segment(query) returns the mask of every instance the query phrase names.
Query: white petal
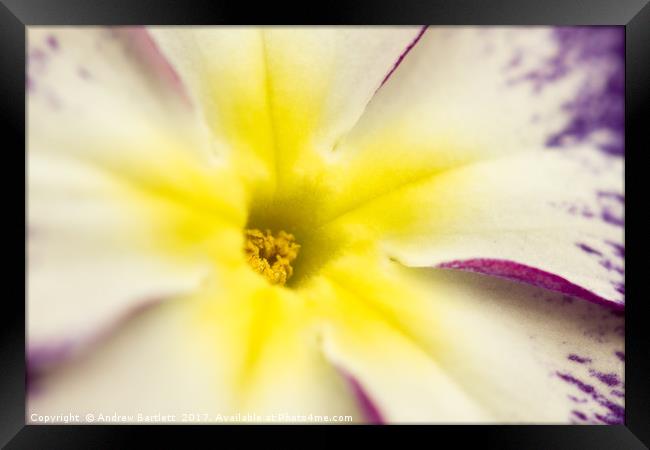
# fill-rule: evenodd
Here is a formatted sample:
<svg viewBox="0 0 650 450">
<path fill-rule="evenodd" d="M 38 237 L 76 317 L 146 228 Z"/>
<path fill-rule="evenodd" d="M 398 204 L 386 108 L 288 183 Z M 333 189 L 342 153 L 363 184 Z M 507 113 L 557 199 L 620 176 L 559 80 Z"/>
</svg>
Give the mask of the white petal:
<svg viewBox="0 0 650 450">
<path fill-rule="evenodd" d="M 623 354 L 624 338 L 622 314 L 587 302 L 534 288 L 480 275 L 422 269 L 417 269 L 413 278 L 425 282 L 437 326 L 430 329 L 439 344 L 438 362 L 447 374 L 494 416 L 494 422 L 557 423 L 623 423 Z"/>
<path fill-rule="evenodd" d="M 28 32 L 28 144 L 30 152 L 43 152 L 103 161 L 116 159 L 143 158 L 154 160 L 162 142 L 169 146 L 173 143 L 189 155 L 205 158 L 209 156 L 204 132 L 183 97 L 179 87 L 170 80 L 173 74 L 167 65 L 163 71 L 159 53 L 148 47 L 143 49 L 142 34 L 138 29 L 56 28 L 33 27 Z"/>
<path fill-rule="evenodd" d="M 599 302 L 623 304 L 622 287 L 623 276 L 619 253 L 623 236 L 621 224 L 602 219 L 601 213 L 603 197 L 622 196 L 622 160 L 610 157 L 601 167 L 591 167 L 558 152 L 532 152 L 465 166 L 416 180 L 364 204 L 342 215 L 327 226 L 367 227 L 383 242 L 386 252 L 407 265 L 420 267 L 442 265 L 492 273 L 489 268 L 478 270 L 476 261 L 491 260 L 498 262 L 519 264 L 522 270 L 527 267 L 533 269 L 528 275 L 512 272 L 510 277 L 540 285 L 545 285 L 535 275 L 550 275 L 546 287 Z M 592 149 L 576 149 L 569 154 L 575 157 L 594 154 Z M 495 275 L 510 276 L 504 269 L 492 265 Z M 463 268 L 463 261 L 475 261 Z"/>
<path fill-rule="evenodd" d="M 176 415 L 175 422 L 180 422 L 184 414 L 194 414 L 192 421 L 219 423 L 226 421 L 269 422 L 319 422 L 314 416 L 338 416 L 351 416 L 353 421 L 363 421 L 345 378 L 323 357 L 314 321 L 305 312 L 305 303 L 291 294 L 269 285 L 247 269 L 231 273 L 218 290 L 208 288 L 196 296 L 154 306 L 130 318 L 91 352 L 48 371 L 37 373 L 30 385 L 30 412 L 45 415 L 66 414 L 111 413 L 136 416 L 126 421 L 137 423 L 137 413 L 149 414 Z"/>
<path fill-rule="evenodd" d="M 181 422 L 183 413 L 192 414 L 199 418 L 191 421 L 204 422 L 203 414 L 210 413 L 212 417 L 230 400 L 230 392 L 219 388 L 220 361 L 205 351 L 206 346 L 196 339 L 206 337 L 193 332 L 191 309 L 184 307 L 184 299 L 155 306 L 143 311 L 124 324 L 116 334 L 83 357 L 59 368 L 46 376 L 41 375 L 31 382 L 28 406 L 28 419 L 34 414 L 51 416 L 72 414 L 79 415 L 82 422 L 87 422 L 86 414 L 94 414 L 97 421 L 100 413 L 109 416 L 113 414 L 133 416 L 125 422 L 137 423 L 137 416 L 176 415 L 175 419 L 158 419 L 164 422 Z"/>
<path fill-rule="evenodd" d="M 287 28 L 228 28 L 186 29 L 152 28 L 152 33 L 190 88 L 194 99 L 202 108 L 221 145 L 231 150 L 234 158 L 244 164 L 247 171 L 264 179 L 271 177 L 277 172 L 279 184 L 285 181 L 284 174 L 291 172 L 304 175 L 318 150 L 330 151 L 341 136 L 355 124 L 369 100 L 412 41 L 417 38 L 421 28 L 383 28 L 361 29 L 349 27 Z"/>
<path fill-rule="evenodd" d="M 620 138 L 623 119 L 622 86 L 617 92 L 610 92 L 622 77 L 622 34 L 617 29 L 558 29 L 551 27 L 430 27 L 386 84 L 373 99 L 357 127 L 344 143 L 353 148 L 366 147 L 368 143 L 399 139 L 407 146 L 419 149 L 428 143 L 441 152 L 440 144 L 449 143 L 462 160 L 462 155 L 498 154 L 508 150 L 561 144 L 555 140 L 562 138 L 564 144 L 576 139 L 587 139 L 595 144 L 607 145 Z"/>
<path fill-rule="evenodd" d="M 167 72 L 160 74 L 161 66 L 142 64 L 154 56 L 150 47 L 144 55 L 137 41 L 139 30 L 44 28 L 29 28 L 28 145 L 28 335 L 30 354 L 68 356 L 88 347 L 126 315 L 148 303 L 179 295 L 196 286 L 212 264 L 195 256 L 193 245 L 219 235 L 224 224 L 243 220 L 242 211 L 235 206 L 242 197 L 237 185 L 212 164 L 201 130 L 189 124 L 195 119 Z M 183 238 L 187 247 L 172 258 L 169 251 L 175 240 Z M 186 232 L 191 223 L 191 235 Z"/>
<path fill-rule="evenodd" d="M 323 315 L 322 342 L 325 355 L 353 384 L 359 404 L 365 412 L 366 420 L 374 422 L 425 422 L 490 421 L 490 414 L 469 395 L 440 365 L 435 357 L 436 351 L 427 340 L 438 319 L 427 313 L 431 310 L 425 298 L 412 296 L 411 286 L 395 279 L 395 273 L 375 266 L 376 260 L 352 256 L 342 258 L 322 270 L 322 276 L 313 280 L 303 292 L 304 300 Z"/>
</svg>

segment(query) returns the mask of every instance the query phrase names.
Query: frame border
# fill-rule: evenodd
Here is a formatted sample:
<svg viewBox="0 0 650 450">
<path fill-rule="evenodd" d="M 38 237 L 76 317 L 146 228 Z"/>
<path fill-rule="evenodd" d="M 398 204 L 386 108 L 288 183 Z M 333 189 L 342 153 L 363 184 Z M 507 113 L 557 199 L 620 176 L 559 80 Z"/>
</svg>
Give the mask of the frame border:
<svg viewBox="0 0 650 450">
<path fill-rule="evenodd" d="M 247 23 L 366 24 L 411 24 L 424 22 L 439 25 L 625 25 L 626 57 L 625 127 L 626 241 L 637 231 L 626 206 L 637 196 L 631 186 L 641 178 L 630 175 L 635 166 L 629 162 L 637 159 L 648 130 L 642 117 L 650 117 L 650 109 L 645 99 L 650 98 L 650 11 L 649 0 L 578 0 L 439 0 L 398 2 L 357 0 L 354 5 L 345 5 L 341 2 L 329 4 L 324 8 L 309 7 L 307 11 L 276 5 L 256 7 L 253 11 L 246 5 L 223 1 L 192 1 L 189 5 L 173 0 L 140 0 L 136 3 L 128 0 L 0 0 L 0 46 L 3 63 L 0 72 L 0 93 L 3 103 L 0 113 L 6 136 L 10 136 L 17 147 L 25 147 L 25 63 L 26 27 L 36 25 L 166 25 L 173 24 L 218 25 Z M 502 448 L 575 449 L 647 448 L 650 443 L 650 367 L 649 330 L 644 322 L 639 289 L 626 279 L 628 299 L 625 312 L 626 326 L 626 402 L 625 425 L 587 427 L 566 425 L 482 426 L 390 427 L 399 431 L 406 429 L 420 433 L 435 433 L 436 442 L 449 438 L 456 443 L 479 442 L 483 445 L 487 442 Z M 150 442 L 146 426 L 91 425 L 25 425 L 25 285 L 15 281 L 6 292 L 1 347 L 0 444 L 12 448 L 69 447 L 111 448 Z M 208 433 L 227 428 L 195 426 L 173 427 L 159 425 L 155 432 L 169 444 L 173 434 L 188 437 L 184 432 Z M 283 426 L 226 427 L 245 440 L 251 427 L 268 432 Z M 16 210 L 23 210 L 22 220 L 15 222 L 16 233 L 26 233 L 25 203 L 16 195 Z M 25 248 L 17 238 L 10 242 L 16 246 L 16 260 L 26 264 Z M 638 247 L 628 245 L 628 260 L 642 255 Z M 367 433 L 368 427 L 328 427 L 328 433 L 355 428 Z M 373 426 L 385 435 L 387 428 Z M 7 183 L 7 189 L 15 189 L 14 184 Z M 16 147 L 11 155 L 21 155 Z"/>
<path fill-rule="evenodd" d="M 644 0 L 546 0 L 542 2 L 531 0 L 358 0 L 354 2 L 330 1 L 325 5 L 312 4 L 305 8 L 285 6 L 278 2 L 257 4 L 252 8 L 239 2 L 224 0 L 193 0 L 182 2 L 170 0 L 0 0 L 24 25 L 175 25 L 180 24 L 203 25 L 236 25 L 240 24 L 261 25 L 265 24 L 286 25 L 301 23 L 308 25 L 337 24 L 361 24 L 376 25 L 388 23 L 398 25 L 427 23 L 433 25 L 625 25 L 649 2 Z"/>
</svg>

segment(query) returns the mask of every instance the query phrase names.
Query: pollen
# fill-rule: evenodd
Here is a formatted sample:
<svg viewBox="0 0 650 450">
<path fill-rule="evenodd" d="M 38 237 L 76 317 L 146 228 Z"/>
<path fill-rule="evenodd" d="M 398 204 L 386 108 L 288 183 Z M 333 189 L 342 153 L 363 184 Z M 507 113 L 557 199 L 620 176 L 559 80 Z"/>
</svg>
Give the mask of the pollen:
<svg viewBox="0 0 650 450">
<path fill-rule="evenodd" d="M 282 231 L 274 234 L 269 230 L 263 232 L 258 229 L 247 229 L 245 232 L 245 242 L 244 251 L 246 259 L 251 267 L 266 278 L 273 284 L 281 285 L 285 285 L 287 281 L 293 274 L 293 268 L 291 264 L 296 258 L 300 249 L 300 245 L 295 242 L 295 238 L 292 234 Z"/>
</svg>

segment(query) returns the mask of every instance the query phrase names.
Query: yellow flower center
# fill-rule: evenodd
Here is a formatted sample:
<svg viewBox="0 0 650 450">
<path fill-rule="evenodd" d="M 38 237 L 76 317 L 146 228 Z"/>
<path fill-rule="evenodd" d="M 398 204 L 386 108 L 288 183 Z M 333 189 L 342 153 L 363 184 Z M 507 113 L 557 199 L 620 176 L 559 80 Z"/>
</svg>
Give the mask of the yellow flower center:
<svg viewBox="0 0 650 450">
<path fill-rule="evenodd" d="M 245 242 L 244 251 L 248 262 L 253 269 L 265 277 L 273 284 L 284 285 L 293 273 L 293 268 L 290 263 L 295 260 L 301 246 L 295 242 L 295 237 L 291 234 L 284 231 L 279 231 L 276 235 L 272 234 L 270 230 L 263 232 L 258 229 L 247 229 L 245 232 Z"/>
</svg>

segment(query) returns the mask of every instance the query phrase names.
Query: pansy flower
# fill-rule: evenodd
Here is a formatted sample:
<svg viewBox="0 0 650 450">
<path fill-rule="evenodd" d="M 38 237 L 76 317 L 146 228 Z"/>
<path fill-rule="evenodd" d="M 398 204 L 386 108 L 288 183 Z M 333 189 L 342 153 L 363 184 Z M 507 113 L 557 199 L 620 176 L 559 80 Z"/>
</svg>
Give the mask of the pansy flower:
<svg viewBox="0 0 650 450">
<path fill-rule="evenodd" d="M 33 27 L 28 32 L 27 106 L 28 110 L 28 419 L 59 421 L 66 414 L 119 416 L 128 422 L 151 420 L 215 422 L 218 417 L 299 422 L 318 416 L 323 421 L 460 423 L 620 423 L 623 419 L 623 331 L 622 32 L 607 28 L 318 27 L 51 28 Z"/>
</svg>

